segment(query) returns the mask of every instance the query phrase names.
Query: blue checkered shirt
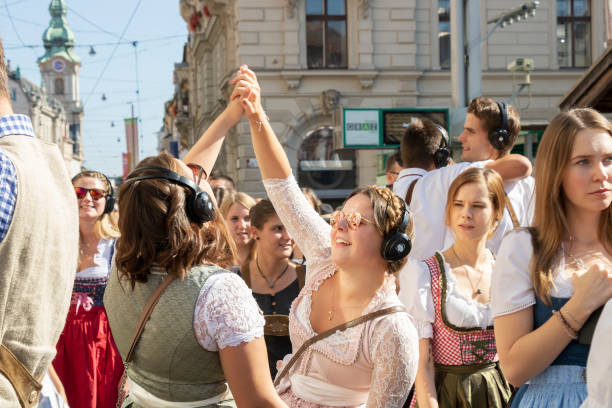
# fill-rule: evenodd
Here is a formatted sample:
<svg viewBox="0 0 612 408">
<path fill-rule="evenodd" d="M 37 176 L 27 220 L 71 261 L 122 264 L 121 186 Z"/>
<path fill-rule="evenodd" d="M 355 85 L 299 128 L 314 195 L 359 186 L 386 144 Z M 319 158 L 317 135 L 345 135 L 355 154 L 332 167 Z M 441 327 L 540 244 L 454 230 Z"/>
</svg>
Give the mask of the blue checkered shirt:
<svg viewBox="0 0 612 408">
<path fill-rule="evenodd" d="M 12 220 L 17 198 L 17 181 L 16 170 L 8 155 L 0 149 L 0 243 L 5 238 Z M 30 118 L 25 115 L 18 114 L 16 115 L 8 115 L 0 117 L 0 138 L 5 136 L 14 135 L 18 135 L 34 137 L 33 127 Z"/>
</svg>

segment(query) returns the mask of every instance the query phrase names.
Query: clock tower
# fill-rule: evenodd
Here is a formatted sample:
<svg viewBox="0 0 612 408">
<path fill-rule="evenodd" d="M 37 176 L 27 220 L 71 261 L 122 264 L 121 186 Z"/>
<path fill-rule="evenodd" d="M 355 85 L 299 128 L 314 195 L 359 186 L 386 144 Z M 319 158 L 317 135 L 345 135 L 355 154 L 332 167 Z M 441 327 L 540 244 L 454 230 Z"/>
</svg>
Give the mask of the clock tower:
<svg viewBox="0 0 612 408">
<path fill-rule="evenodd" d="M 42 38 L 46 52 L 38 61 L 42 79 L 48 93 L 61 102 L 66 112 L 66 119 L 69 125 L 68 135 L 73 144 L 73 154 L 77 160 L 82 160 L 82 142 L 81 127 L 83 111 L 82 103 L 79 96 L 79 69 L 81 65 L 81 60 L 74 52 L 74 35 L 68 26 L 66 20 L 67 7 L 64 0 L 52 0 L 49 6 L 51 18 L 48 28 L 44 31 Z"/>
</svg>

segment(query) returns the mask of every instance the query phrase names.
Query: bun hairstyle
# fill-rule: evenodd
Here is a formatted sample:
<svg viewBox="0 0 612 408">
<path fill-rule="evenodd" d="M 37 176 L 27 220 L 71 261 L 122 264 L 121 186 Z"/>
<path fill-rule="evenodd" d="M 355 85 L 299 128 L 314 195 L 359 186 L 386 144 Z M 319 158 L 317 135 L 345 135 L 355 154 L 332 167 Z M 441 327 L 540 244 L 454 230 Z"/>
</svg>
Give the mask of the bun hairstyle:
<svg viewBox="0 0 612 408">
<path fill-rule="evenodd" d="M 401 198 L 396 195 L 388 188 L 373 185 L 367 187 L 355 189 L 347 198 L 347 200 L 356 195 L 363 194 L 369 197 L 372 205 L 374 216 L 374 225 L 378 232 L 385 238 L 396 232 L 405 233 L 410 239 L 414 239 L 413 222 L 411 216 L 405 231 L 398 231 L 403 219 L 404 211 L 409 211 Z M 388 272 L 394 274 L 399 271 L 408 258 L 404 257 L 396 261 L 387 261 Z"/>
<path fill-rule="evenodd" d="M 119 229 L 114 218 L 110 216 L 115 203 L 112 195 L 113 189 L 109 179 L 102 173 L 97 171 L 87 171 L 87 170 L 79 173 L 72 178 L 72 184 L 75 185 L 76 181 L 83 178 L 93 178 L 100 181 L 106 193 L 105 200 L 105 210 L 101 217 L 96 221 L 95 232 L 100 239 L 110 239 L 119 237 Z"/>
<path fill-rule="evenodd" d="M 232 267 L 235 251 L 235 246 L 218 211 L 210 222 L 202 223 L 191 222 L 186 211 L 186 201 L 192 192 L 185 187 L 165 179 L 152 178 L 136 180 L 122 184 L 119 193 L 119 227 L 122 234 L 117 243 L 116 263 L 119 273 L 128 280 L 133 288 L 137 282 L 146 282 L 151 268 L 154 264 L 163 268 L 182 279 L 191 267 L 206 264 L 214 264 L 227 268 Z M 141 168 L 137 176 L 143 176 L 159 173 L 159 171 L 146 169 L 144 167 L 161 167 L 190 178 L 192 175 L 186 173 L 173 157 L 165 153 L 158 156 L 146 158 L 137 165 L 135 171 Z"/>
<path fill-rule="evenodd" d="M 448 190 L 447 199 L 445 210 L 445 221 L 448 226 L 450 223 L 450 215 L 456 195 L 460 188 L 466 184 L 479 183 L 485 185 L 489 193 L 489 198 L 492 204 L 493 209 L 492 218 L 492 229 L 489 234 L 489 238 L 493 235 L 497 228 L 502 217 L 505 206 L 505 192 L 502 178 L 495 170 L 476 168 L 469 168 L 460 174 L 452 183 Z"/>
<path fill-rule="evenodd" d="M 537 296 L 550 305 L 550 293 L 553 286 L 553 268 L 557 261 L 560 246 L 569 233 L 565 202 L 566 198 L 562 188 L 564 170 L 570 160 L 576 136 L 580 131 L 588 129 L 600 129 L 612 136 L 612 125 L 608 119 L 594 109 L 586 108 L 571 110 L 557 114 L 546 128 L 539 145 L 535 163 L 535 201 L 533 225 L 535 231 L 533 260 L 531 264 L 534 289 Z M 612 205 L 601 212 L 598 231 L 598 238 L 607 250 L 612 252 Z"/>
</svg>

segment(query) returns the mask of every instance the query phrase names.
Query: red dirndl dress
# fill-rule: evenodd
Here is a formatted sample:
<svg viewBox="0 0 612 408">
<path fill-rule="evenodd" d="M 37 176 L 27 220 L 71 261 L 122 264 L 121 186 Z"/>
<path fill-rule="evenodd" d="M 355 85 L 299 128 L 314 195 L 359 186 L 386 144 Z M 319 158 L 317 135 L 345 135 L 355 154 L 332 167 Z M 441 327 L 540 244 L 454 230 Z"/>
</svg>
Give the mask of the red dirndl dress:
<svg viewBox="0 0 612 408">
<path fill-rule="evenodd" d="M 481 328 L 464 328 L 455 326 L 447 320 L 445 311 L 447 286 L 443 258 L 437 253 L 424 261 L 430 270 L 432 295 L 435 311 L 435 319 L 433 325 L 433 335 L 431 352 L 434 360 L 436 388 L 439 405 L 451 408 L 468 406 L 477 407 L 491 407 L 502 408 L 507 406 L 511 393 L 510 386 L 500 371 L 493 327 Z M 410 407 L 415 407 L 417 400 L 415 391 Z"/>
<path fill-rule="evenodd" d="M 124 368 L 122 359 L 113 339 L 103 301 L 103 297 L 110 269 L 113 248 L 106 248 L 105 255 L 110 251 L 110 256 L 104 266 L 106 273 L 99 277 L 81 278 L 77 277 L 73 288 L 72 299 L 64 329 L 57 344 L 57 354 L 53 362 L 53 366 L 64 386 L 70 408 L 113 408 L 116 404 L 119 384 Z M 114 239 L 109 245 L 114 246 Z M 102 269 L 101 265 L 93 268 Z"/>
</svg>

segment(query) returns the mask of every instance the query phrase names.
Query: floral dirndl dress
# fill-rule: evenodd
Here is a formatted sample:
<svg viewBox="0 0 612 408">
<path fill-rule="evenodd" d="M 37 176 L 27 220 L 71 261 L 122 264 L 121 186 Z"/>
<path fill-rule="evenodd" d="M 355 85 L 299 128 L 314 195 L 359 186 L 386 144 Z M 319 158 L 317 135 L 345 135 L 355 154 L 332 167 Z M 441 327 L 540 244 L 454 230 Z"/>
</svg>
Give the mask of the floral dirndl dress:
<svg viewBox="0 0 612 408">
<path fill-rule="evenodd" d="M 435 319 L 433 325 L 432 352 L 434 363 L 436 393 L 440 407 L 507 407 L 511 394 L 511 388 L 502 373 L 499 366 L 493 327 L 483 329 L 479 327 L 471 328 L 458 327 L 449 322 L 445 313 L 446 303 L 447 281 L 443 258 L 437 253 L 424 261 L 430 271 L 432 296 L 435 310 Z M 418 406 L 414 395 L 411 406 Z"/>
</svg>

